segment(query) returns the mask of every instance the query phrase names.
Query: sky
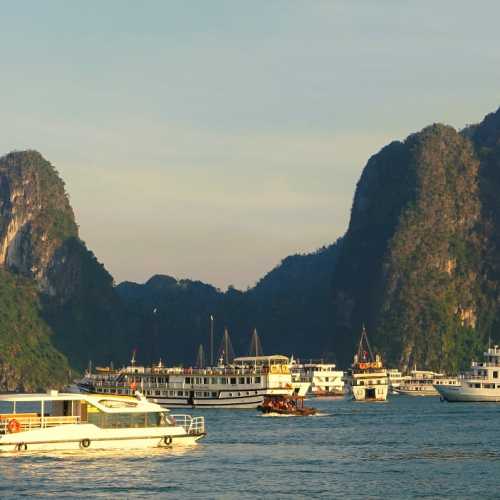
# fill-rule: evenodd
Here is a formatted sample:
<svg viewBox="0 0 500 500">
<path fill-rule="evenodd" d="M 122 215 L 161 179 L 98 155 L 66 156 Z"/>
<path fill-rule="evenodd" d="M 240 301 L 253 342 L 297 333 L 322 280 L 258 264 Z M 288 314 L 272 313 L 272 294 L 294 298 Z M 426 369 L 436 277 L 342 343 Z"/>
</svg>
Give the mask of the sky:
<svg viewBox="0 0 500 500">
<path fill-rule="evenodd" d="M 155 274 L 200 280 L 224 289 L 231 284 L 242 290 L 252 286 L 288 255 L 311 252 L 338 239 L 347 228 L 355 185 L 368 158 L 390 141 L 400 139 L 436 121 L 459 128 L 477 122 L 500 106 L 500 2 L 492 1 L 310 0 L 132 1 L 0 0 L 0 156 L 12 150 L 37 149 L 54 165 L 63 178 L 80 228 L 80 236 L 118 282 L 125 280 L 143 282 Z"/>
</svg>

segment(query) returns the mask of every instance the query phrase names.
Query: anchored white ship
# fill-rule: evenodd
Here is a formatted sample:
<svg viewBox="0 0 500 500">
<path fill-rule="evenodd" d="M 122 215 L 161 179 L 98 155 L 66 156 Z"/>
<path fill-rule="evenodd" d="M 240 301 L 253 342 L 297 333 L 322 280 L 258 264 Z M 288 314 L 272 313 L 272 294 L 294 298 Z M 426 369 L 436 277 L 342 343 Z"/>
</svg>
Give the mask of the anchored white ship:
<svg viewBox="0 0 500 500">
<path fill-rule="evenodd" d="M 387 371 L 384 367 L 381 358 L 379 354 L 374 355 L 369 344 L 365 328 L 363 327 L 362 333 L 357 352 L 354 357 L 354 361 L 346 377 L 350 387 L 353 397 L 357 401 L 364 401 L 368 400 L 375 401 L 386 401 L 388 394 L 388 378 Z"/>
<path fill-rule="evenodd" d="M 445 386 L 455 386 L 459 385 L 458 379 L 455 377 L 448 377 L 441 373 L 437 373 L 432 371 L 420 370 L 414 370 L 411 371 L 409 376 L 404 377 L 399 387 L 393 389 L 399 394 L 413 396 L 438 396 L 439 394 L 434 385 L 438 384 Z"/>
<path fill-rule="evenodd" d="M 435 388 L 442 398 L 450 402 L 500 402 L 500 347 L 496 345 L 488 348 L 484 355 L 484 362 L 472 362 L 472 372 L 470 373 L 461 375 L 458 380 L 458 385 L 448 385 L 434 384 Z"/>
<path fill-rule="evenodd" d="M 235 358 L 232 364 L 208 368 L 175 368 L 164 367 L 161 363 L 152 367 L 137 366 L 133 357 L 131 365 L 118 370 L 107 368 L 96 369 L 96 373 L 87 373 L 83 379 L 76 383 L 80 391 L 99 394 L 131 395 L 137 388 L 150 400 L 166 407 L 219 408 L 256 408 L 262 404 L 266 395 L 292 395 L 293 390 L 288 357 L 279 355 L 253 356 Z"/>
<path fill-rule="evenodd" d="M 387 369 L 388 378 L 389 384 L 389 390 L 391 394 L 397 394 L 397 390 L 401 385 L 405 378 L 401 372 L 397 369 Z"/>
<path fill-rule="evenodd" d="M 336 369 L 335 363 L 311 362 L 309 363 L 294 363 L 291 365 L 292 377 L 295 381 L 304 383 L 309 385 L 309 395 L 320 397 L 344 396 L 344 372 Z"/>
<path fill-rule="evenodd" d="M 193 444 L 205 435 L 204 417 L 192 417 L 188 415 L 171 415 L 167 410 L 156 404 L 149 402 L 139 393 L 134 397 L 118 397 L 107 395 L 89 395 L 51 391 L 46 394 L 20 394 L 0 396 L 0 408 L 4 411 L 0 415 L 0 452 L 52 451 L 57 450 L 85 450 L 134 449 Z"/>
</svg>

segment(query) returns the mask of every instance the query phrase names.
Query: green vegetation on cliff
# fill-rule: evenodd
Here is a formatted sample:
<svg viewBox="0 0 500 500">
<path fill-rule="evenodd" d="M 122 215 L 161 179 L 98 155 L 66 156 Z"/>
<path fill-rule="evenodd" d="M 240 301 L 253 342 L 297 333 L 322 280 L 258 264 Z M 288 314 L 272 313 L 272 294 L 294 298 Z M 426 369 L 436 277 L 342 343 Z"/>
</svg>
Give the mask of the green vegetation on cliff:
<svg viewBox="0 0 500 500">
<path fill-rule="evenodd" d="M 470 132 L 461 134 L 450 127 L 434 125 L 408 137 L 404 143 L 393 143 L 370 159 L 357 186 L 350 224 L 333 278 L 336 313 L 336 336 L 347 352 L 352 347 L 363 321 L 367 324 L 374 343 L 389 363 L 407 367 L 418 366 L 454 372 L 467 368 L 472 358 L 478 355 L 490 337 L 499 338 L 494 324 L 496 295 L 494 282 L 499 279 L 492 274 L 491 244 L 494 240 L 491 220 L 499 220 L 497 216 L 485 217 L 486 200 L 481 186 L 484 182 L 484 159 L 469 139 Z M 492 197 L 499 200 L 498 191 Z"/>
<path fill-rule="evenodd" d="M 36 287 L 33 282 L 22 277 L 16 277 L 6 270 L 0 269 L 0 388 L 11 390 L 24 390 L 29 391 L 57 386 L 63 383 L 67 382 L 69 366 L 66 357 L 54 348 L 51 330 L 41 318 L 41 308 Z"/>
</svg>

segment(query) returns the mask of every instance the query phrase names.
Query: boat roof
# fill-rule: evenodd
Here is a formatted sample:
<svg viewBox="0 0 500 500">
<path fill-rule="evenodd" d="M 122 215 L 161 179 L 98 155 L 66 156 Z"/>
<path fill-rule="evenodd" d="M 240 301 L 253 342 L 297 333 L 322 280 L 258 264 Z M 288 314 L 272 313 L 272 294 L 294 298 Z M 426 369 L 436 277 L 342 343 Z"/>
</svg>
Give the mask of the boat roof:
<svg viewBox="0 0 500 500">
<path fill-rule="evenodd" d="M 241 362 L 250 361 L 261 361 L 276 360 L 280 360 L 288 362 L 289 360 L 290 359 L 286 356 L 282 355 L 270 355 L 266 356 L 250 356 L 240 357 L 234 358 L 234 362 L 243 361 Z"/>
<path fill-rule="evenodd" d="M 136 393 L 136 397 L 130 396 L 118 396 L 103 394 L 69 393 L 60 393 L 57 391 L 49 391 L 45 393 L 5 394 L 0 395 L 0 402 L 8 402 L 12 403 L 25 402 L 35 403 L 61 401 L 86 401 L 103 411 L 108 413 L 128 411 L 129 412 L 148 412 L 169 411 L 155 403 L 150 402 L 140 393 Z"/>
</svg>

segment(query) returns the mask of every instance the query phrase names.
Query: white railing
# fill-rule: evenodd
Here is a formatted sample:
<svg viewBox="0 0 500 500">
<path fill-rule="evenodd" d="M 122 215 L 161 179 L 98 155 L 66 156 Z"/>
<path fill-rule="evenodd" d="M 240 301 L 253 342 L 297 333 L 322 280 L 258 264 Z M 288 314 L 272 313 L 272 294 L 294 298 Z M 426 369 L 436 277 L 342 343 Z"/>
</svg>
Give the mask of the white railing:
<svg viewBox="0 0 500 500">
<path fill-rule="evenodd" d="M 21 414 L 12 414 L 7 416 L 0 416 L 0 433 L 4 434 L 13 432 L 28 431 L 34 429 L 38 429 L 70 424 L 80 424 L 80 416 L 57 416 L 49 417 L 29 416 Z"/>
<path fill-rule="evenodd" d="M 187 434 L 200 434 L 205 433 L 205 420 L 203 416 L 193 417 L 190 415 L 176 415 L 170 415 L 169 417 L 175 419 L 176 426 L 182 426 L 185 430 Z"/>
</svg>

